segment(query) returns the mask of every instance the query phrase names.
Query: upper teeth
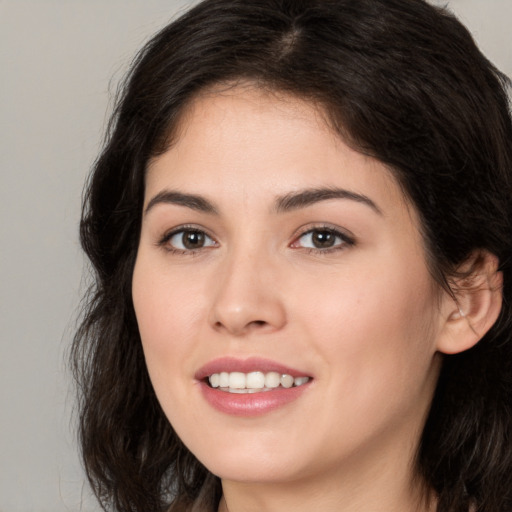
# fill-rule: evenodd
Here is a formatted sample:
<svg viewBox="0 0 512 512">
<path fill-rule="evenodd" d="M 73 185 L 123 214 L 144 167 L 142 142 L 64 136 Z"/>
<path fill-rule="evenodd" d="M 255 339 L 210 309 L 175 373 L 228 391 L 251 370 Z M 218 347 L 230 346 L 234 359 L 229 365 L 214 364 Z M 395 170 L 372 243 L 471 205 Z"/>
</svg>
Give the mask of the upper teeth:
<svg viewBox="0 0 512 512">
<path fill-rule="evenodd" d="M 222 388 L 231 392 L 247 392 L 263 390 L 270 390 L 281 386 L 285 388 L 289 388 L 302 385 L 309 381 L 309 377 L 296 377 L 286 374 L 281 374 L 277 372 L 271 372 L 265 373 L 258 371 L 248 373 L 236 372 L 222 372 L 212 374 L 209 378 L 210 385 L 214 388 Z"/>
</svg>

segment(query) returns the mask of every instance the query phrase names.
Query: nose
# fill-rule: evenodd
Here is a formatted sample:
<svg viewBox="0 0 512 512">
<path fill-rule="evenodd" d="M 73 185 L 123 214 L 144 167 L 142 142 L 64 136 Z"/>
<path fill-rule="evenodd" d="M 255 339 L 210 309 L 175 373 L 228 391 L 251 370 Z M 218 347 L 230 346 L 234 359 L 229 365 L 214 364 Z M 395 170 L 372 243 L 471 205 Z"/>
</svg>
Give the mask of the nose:
<svg viewBox="0 0 512 512">
<path fill-rule="evenodd" d="M 277 275 L 278 271 L 267 258 L 262 255 L 244 253 L 237 255 L 233 254 L 226 260 L 216 276 L 210 319 L 210 323 L 215 330 L 226 332 L 233 336 L 242 336 L 253 332 L 268 333 L 281 329 L 286 323 L 286 312 L 282 295 L 277 283 Z"/>
</svg>

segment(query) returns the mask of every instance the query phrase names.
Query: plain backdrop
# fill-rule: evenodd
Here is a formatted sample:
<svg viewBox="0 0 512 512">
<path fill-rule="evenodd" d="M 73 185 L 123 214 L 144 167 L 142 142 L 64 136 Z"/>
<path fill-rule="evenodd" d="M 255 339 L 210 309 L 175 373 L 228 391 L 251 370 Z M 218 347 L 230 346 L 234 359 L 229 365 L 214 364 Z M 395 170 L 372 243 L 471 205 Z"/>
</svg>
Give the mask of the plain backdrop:
<svg viewBox="0 0 512 512">
<path fill-rule="evenodd" d="M 193 2 L 181 0 L 0 0 L 0 348 L 0 512 L 57 512 L 72 511 L 95 512 L 100 509 L 91 498 L 78 458 L 73 425 L 73 392 L 66 359 L 81 293 L 84 261 L 79 246 L 77 232 L 83 182 L 99 150 L 116 87 L 136 51 L 151 35 Z M 437 0 L 448 5 L 470 29 L 488 57 L 507 74 L 512 75 L 512 0 Z"/>
</svg>

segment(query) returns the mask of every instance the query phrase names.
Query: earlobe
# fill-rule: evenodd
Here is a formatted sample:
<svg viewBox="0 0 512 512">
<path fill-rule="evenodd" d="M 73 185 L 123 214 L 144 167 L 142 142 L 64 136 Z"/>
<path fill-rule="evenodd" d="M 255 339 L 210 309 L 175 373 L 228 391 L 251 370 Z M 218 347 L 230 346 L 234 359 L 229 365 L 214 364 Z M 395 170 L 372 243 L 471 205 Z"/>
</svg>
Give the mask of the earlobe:
<svg viewBox="0 0 512 512">
<path fill-rule="evenodd" d="M 502 307 L 502 285 L 503 279 L 502 272 L 498 271 L 498 258 L 487 251 L 479 252 L 473 255 L 469 262 L 462 267 L 460 273 L 465 277 L 452 279 L 452 288 L 454 296 L 444 294 L 442 310 L 445 318 L 437 344 L 438 351 L 447 354 L 455 354 L 469 349 L 479 342 L 497 320 Z"/>
</svg>

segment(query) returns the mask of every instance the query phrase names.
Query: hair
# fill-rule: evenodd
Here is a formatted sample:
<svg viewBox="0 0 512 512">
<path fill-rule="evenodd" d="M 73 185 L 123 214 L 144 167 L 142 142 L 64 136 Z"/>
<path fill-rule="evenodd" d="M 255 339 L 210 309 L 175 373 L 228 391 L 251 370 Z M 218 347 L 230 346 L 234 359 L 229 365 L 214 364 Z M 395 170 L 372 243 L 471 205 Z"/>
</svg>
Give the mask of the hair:
<svg viewBox="0 0 512 512">
<path fill-rule="evenodd" d="M 499 258 L 499 269 L 503 274 L 503 307 L 496 323 L 473 349 L 444 357 L 439 381 L 417 454 L 416 469 L 438 498 L 437 512 L 467 512 L 471 503 L 480 512 L 512 511 L 512 124 L 507 93 L 508 81 L 479 51 L 467 29 L 449 12 L 420 0 L 208 0 L 201 2 L 157 34 L 138 54 L 121 90 L 102 151 L 95 164 L 85 192 L 80 231 L 82 245 L 92 264 L 95 279 L 84 302 L 82 319 L 72 348 L 72 362 L 79 395 L 79 435 L 86 472 L 95 493 L 105 510 L 147 512 L 184 509 L 195 501 L 214 510 L 221 496 L 219 479 L 202 466 L 178 438 L 162 411 L 148 377 L 131 296 L 131 282 L 141 226 L 145 170 L 149 160 L 171 146 L 182 111 L 201 91 L 219 84 L 247 82 L 319 105 L 334 131 L 355 149 L 386 164 L 419 214 L 431 276 L 447 290 L 460 267 L 476 251 L 487 251 Z"/>
</svg>

